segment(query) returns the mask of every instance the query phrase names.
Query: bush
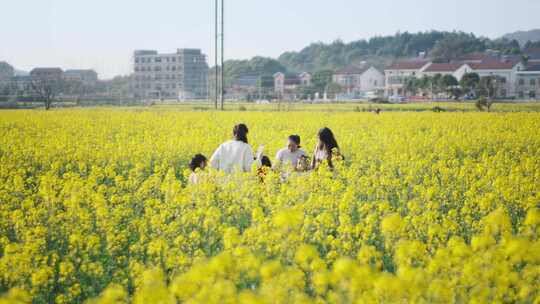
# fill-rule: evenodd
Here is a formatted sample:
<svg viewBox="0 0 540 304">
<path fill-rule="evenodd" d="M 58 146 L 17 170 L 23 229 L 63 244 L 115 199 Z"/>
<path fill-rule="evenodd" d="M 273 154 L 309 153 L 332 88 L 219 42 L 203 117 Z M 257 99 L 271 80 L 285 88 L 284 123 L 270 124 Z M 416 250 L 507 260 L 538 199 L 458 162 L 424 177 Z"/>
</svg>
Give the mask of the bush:
<svg viewBox="0 0 540 304">
<path fill-rule="evenodd" d="M 247 111 L 247 108 L 245 106 L 241 105 L 239 108 L 239 111 Z"/>
<path fill-rule="evenodd" d="M 484 111 L 487 106 L 487 99 L 484 97 L 480 97 L 475 103 L 476 108 L 480 111 Z"/>
<path fill-rule="evenodd" d="M 380 104 L 388 104 L 390 103 L 387 98 L 375 97 L 377 98 L 373 98 L 369 100 L 370 102 Z"/>
</svg>

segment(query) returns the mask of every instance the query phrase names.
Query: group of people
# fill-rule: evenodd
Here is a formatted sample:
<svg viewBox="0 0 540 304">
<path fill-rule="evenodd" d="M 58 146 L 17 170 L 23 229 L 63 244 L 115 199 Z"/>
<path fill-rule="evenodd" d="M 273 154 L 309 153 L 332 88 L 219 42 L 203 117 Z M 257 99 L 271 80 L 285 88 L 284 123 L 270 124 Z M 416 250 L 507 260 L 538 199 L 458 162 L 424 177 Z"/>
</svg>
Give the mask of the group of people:
<svg viewBox="0 0 540 304">
<path fill-rule="evenodd" d="M 333 133 L 329 128 L 325 127 L 319 130 L 318 135 L 318 141 L 314 149 L 313 156 L 310 162 L 308 155 L 301 146 L 301 139 L 299 135 L 289 135 L 286 147 L 278 151 L 275 157 L 275 162 L 273 166 L 269 157 L 263 154 L 263 146 L 259 147 L 257 153 L 254 153 L 252 148 L 248 143 L 248 137 L 249 128 L 244 124 L 236 124 L 233 129 L 233 139 L 223 143 L 218 147 L 209 160 L 203 154 L 198 154 L 193 157 L 189 166 L 192 172 L 189 178 L 190 184 L 196 184 L 199 180 L 199 172 L 204 170 L 208 165 L 217 170 L 223 171 L 228 174 L 236 172 L 250 172 L 254 163 L 257 164 L 259 175 L 264 174 L 267 170 L 272 169 L 281 170 L 286 166 L 291 170 L 301 172 L 317 169 L 321 164 L 326 162 L 330 169 L 334 167 L 333 160 L 338 159 L 342 159 L 338 144 Z"/>
</svg>

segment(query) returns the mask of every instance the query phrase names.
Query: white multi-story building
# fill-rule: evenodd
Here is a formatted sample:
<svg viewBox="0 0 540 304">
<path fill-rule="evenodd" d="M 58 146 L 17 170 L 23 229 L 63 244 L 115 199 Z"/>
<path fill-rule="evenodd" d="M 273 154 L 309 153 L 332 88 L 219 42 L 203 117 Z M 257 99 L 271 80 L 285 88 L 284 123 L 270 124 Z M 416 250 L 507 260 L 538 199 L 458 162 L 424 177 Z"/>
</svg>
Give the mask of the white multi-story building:
<svg viewBox="0 0 540 304">
<path fill-rule="evenodd" d="M 385 96 L 395 96 L 397 95 L 402 96 L 405 94 L 404 85 L 407 78 L 412 77 L 420 77 L 425 69 L 432 63 L 426 60 L 408 60 L 406 61 L 399 61 L 395 62 L 385 69 Z"/>
<path fill-rule="evenodd" d="M 522 99 L 540 99 L 540 64 L 536 64 L 530 66 L 523 70 L 517 72 L 517 81 L 516 90 L 517 98 Z"/>
<path fill-rule="evenodd" d="M 193 99 L 203 99 L 208 97 L 208 65 L 206 61 L 206 56 L 202 53 L 200 49 L 178 49 L 176 53 L 161 54 L 154 50 L 138 50 L 134 52 L 133 61 L 134 69 L 132 89 L 135 96 L 141 98 L 180 99 L 178 100 Z"/>
<path fill-rule="evenodd" d="M 333 82 L 339 84 L 343 89 L 344 97 L 353 98 L 360 97 L 369 92 L 375 92 L 384 88 L 385 76 L 380 71 L 373 67 L 348 67 L 335 72 L 333 76 Z"/>
<path fill-rule="evenodd" d="M 471 72 L 478 74 L 480 77 L 493 76 L 499 77 L 502 83 L 499 86 L 500 90 L 496 95 L 503 98 L 508 97 L 517 97 L 516 87 L 517 81 L 517 73 L 526 69 L 522 62 L 514 61 L 486 61 L 488 62 L 476 63 L 467 64 L 471 67 Z"/>
</svg>

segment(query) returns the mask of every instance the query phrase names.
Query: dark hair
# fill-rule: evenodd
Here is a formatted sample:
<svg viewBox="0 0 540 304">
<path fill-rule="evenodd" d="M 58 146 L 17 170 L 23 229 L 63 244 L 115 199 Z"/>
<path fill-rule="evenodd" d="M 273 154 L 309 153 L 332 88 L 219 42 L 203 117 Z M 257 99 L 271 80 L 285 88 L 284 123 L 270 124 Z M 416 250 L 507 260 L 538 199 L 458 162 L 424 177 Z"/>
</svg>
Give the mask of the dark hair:
<svg viewBox="0 0 540 304">
<path fill-rule="evenodd" d="M 203 163 L 207 161 L 207 159 L 204 155 L 200 154 L 196 154 L 192 159 L 189 165 L 191 171 L 195 171 L 197 168 L 201 169 Z"/>
<path fill-rule="evenodd" d="M 294 142 L 298 145 L 299 148 L 300 146 L 301 140 L 299 135 L 291 135 L 287 138 L 290 140 Z"/>
<path fill-rule="evenodd" d="M 324 148 L 328 151 L 329 151 L 335 148 L 339 148 L 339 147 L 333 133 L 329 128 L 325 127 L 321 129 L 320 128 L 318 135 L 319 138 L 323 145 L 319 148 Z"/>
<path fill-rule="evenodd" d="M 263 167 L 272 167 L 271 161 L 270 160 L 268 156 L 264 155 L 261 159 L 261 163 Z"/>
<path fill-rule="evenodd" d="M 234 138 L 239 141 L 241 141 L 245 143 L 248 143 L 247 135 L 249 131 L 247 126 L 245 124 L 241 123 L 234 126 L 233 131 Z"/>
</svg>

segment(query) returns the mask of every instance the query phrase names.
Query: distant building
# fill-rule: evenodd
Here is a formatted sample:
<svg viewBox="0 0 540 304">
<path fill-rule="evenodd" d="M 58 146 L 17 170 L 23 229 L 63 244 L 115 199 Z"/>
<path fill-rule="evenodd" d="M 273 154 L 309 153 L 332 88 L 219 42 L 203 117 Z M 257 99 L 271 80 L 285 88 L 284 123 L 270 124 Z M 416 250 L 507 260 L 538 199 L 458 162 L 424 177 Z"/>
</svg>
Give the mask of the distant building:
<svg viewBox="0 0 540 304">
<path fill-rule="evenodd" d="M 287 74 L 279 72 L 274 75 L 274 89 L 279 98 L 286 99 L 296 99 L 297 89 L 302 86 L 311 86 L 312 75 L 308 72 L 304 72 L 299 74 Z"/>
<path fill-rule="evenodd" d="M 260 76 L 256 75 L 242 75 L 235 80 L 232 85 L 230 89 L 227 93 L 229 98 L 234 99 L 249 99 L 250 96 L 257 93 Z"/>
<path fill-rule="evenodd" d="M 95 87 L 98 81 L 98 73 L 93 70 L 77 70 L 73 69 L 75 70 L 67 70 L 64 72 L 64 76 L 66 80 L 71 81 L 79 81 L 84 85 L 90 87 Z"/>
<path fill-rule="evenodd" d="M 414 77 L 419 78 L 422 74 L 422 73 L 431 63 L 430 61 L 421 59 L 415 59 L 413 60 L 397 61 L 392 64 L 385 69 L 385 96 L 393 96 L 397 95 L 401 96 L 405 95 L 404 84 L 406 79 L 410 77 Z"/>
<path fill-rule="evenodd" d="M 348 98 L 357 98 L 369 92 L 375 92 L 384 88 L 384 84 L 385 78 L 383 73 L 373 67 L 349 67 L 336 71 L 333 76 L 333 82 L 337 83 L 343 88 L 345 96 Z"/>
<path fill-rule="evenodd" d="M 134 52 L 133 59 L 133 66 L 134 68 L 132 88 L 133 92 L 136 97 L 147 98 L 171 98 L 183 100 L 186 99 L 202 99 L 208 97 L 208 65 L 206 61 L 206 56 L 202 53 L 200 49 L 178 49 L 176 53 L 160 54 L 156 51 L 152 50 L 138 50 Z"/>
<path fill-rule="evenodd" d="M 481 63 L 488 60 L 499 60 L 498 55 L 492 53 L 480 52 L 475 52 L 467 54 L 466 54 L 460 57 L 456 60 L 456 62 L 461 63 Z"/>
<path fill-rule="evenodd" d="M 421 76 L 427 76 L 432 77 L 438 74 L 443 75 L 451 75 L 455 77 L 458 81 L 462 78 L 464 74 L 472 72 L 472 68 L 466 63 L 431 63 L 428 67 L 424 69 Z"/>
<path fill-rule="evenodd" d="M 516 97 L 516 93 L 517 73 L 526 69 L 522 62 L 510 61 L 487 61 L 480 63 L 473 63 L 469 64 L 472 72 L 477 73 L 481 77 L 492 76 L 496 76 L 501 79 L 500 90 L 496 95 L 503 98 L 508 97 Z"/>
<path fill-rule="evenodd" d="M 33 79 L 49 79 L 58 80 L 63 79 L 64 75 L 63 69 L 59 68 L 34 68 L 30 73 L 30 77 Z"/>
<path fill-rule="evenodd" d="M 540 63 L 535 65 L 530 65 L 524 70 L 518 71 L 517 74 L 516 97 L 520 99 L 540 99 Z"/>
<path fill-rule="evenodd" d="M 15 71 L 13 67 L 9 64 L 6 62 L 2 61 L 1 63 L 0 61 L 0 81 L 9 81 L 15 75 Z"/>
</svg>

